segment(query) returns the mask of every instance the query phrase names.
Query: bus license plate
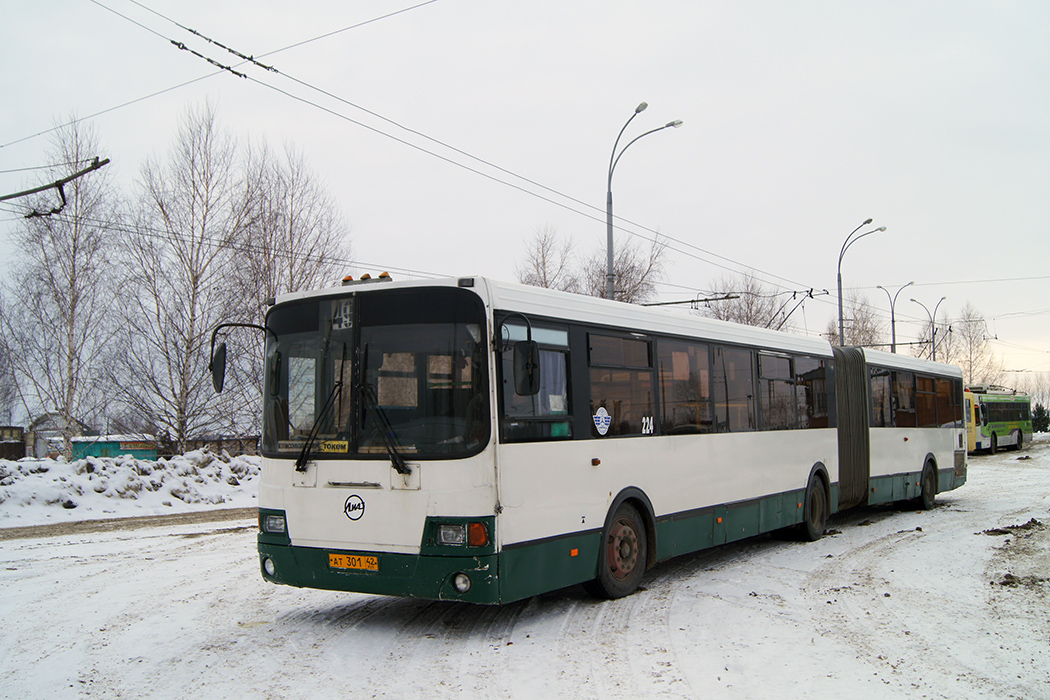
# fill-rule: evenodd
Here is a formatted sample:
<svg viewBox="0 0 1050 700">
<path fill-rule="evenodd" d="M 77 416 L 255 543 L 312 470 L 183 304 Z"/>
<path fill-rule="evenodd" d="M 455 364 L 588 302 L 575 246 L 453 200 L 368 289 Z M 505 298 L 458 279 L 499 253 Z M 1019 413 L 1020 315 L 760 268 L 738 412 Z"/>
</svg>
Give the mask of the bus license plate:
<svg viewBox="0 0 1050 700">
<path fill-rule="evenodd" d="M 329 568 L 371 571 L 378 571 L 378 556 L 354 555 L 350 555 L 329 553 Z"/>
</svg>

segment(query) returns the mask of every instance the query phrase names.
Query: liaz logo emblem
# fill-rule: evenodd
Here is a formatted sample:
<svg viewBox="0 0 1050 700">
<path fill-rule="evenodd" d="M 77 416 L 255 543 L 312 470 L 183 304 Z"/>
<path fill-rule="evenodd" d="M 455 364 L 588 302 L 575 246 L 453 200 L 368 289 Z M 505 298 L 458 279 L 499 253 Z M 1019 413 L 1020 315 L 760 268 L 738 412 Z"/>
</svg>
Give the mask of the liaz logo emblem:
<svg viewBox="0 0 1050 700">
<path fill-rule="evenodd" d="M 344 514 L 351 520 L 357 521 L 364 515 L 365 509 L 365 504 L 362 498 L 355 494 L 348 497 L 344 504 Z"/>
<path fill-rule="evenodd" d="M 594 423 L 599 434 L 603 436 L 606 435 L 611 424 L 611 417 L 604 406 L 603 407 L 599 407 L 593 417 Z"/>
</svg>

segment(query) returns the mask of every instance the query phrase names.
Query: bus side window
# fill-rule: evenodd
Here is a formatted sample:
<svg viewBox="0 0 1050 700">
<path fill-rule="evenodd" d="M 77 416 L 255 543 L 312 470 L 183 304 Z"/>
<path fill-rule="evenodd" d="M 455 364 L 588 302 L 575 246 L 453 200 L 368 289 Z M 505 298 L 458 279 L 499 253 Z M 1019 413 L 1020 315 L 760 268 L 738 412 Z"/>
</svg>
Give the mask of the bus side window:
<svg viewBox="0 0 1050 700">
<path fill-rule="evenodd" d="M 759 353 L 758 357 L 759 379 L 760 417 L 762 429 L 767 430 L 793 429 L 797 427 L 798 421 L 794 395 L 795 389 L 791 358 L 782 356 Z"/>
<path fill-rule="evenodd" d="M 829 428 L 829 418 L 825 364 L 823 360 L 810 357 L 796 357 L 794 361 L 795 367 L 796 397 L 796 406 L 799 428 Z"/>
<path fill-rule="evenodd" d="M 707 345 L 698 343 L 666 340 L 660 339 L 658 345 L 658 373 L 660 388 L 661 430 L 662 434 L 705 433 L 713 430 L 709 373 L 709 355 Z"/>
<path fill-rule="evenodd" d="M 916 376 L 916 393 L 917 427 L 937 427 L 935 381 L 932 377 L 922 376 Z"/>
<path fill-rule="evenodd" d="M 893 427 L 893 408 L 892 385 L 891 380 L 892 374 L 889 370 L 874 367 L 870 369 L 870 391 L 872 407 L 871 427 Z"/>
<path fill-rule="evenodd" d="M 647 435 L 655 433 L 654 420 L 653 377 L 650 342 L 646 340 L 601 335 L 589 333 L 590 412 L 595 419 L 591 437 L 630 435 Z"/>
<path fill-rule="evenodd" d="M 909 372 L 894 372 L 894 423 L 896 427 L 916 427 L 917 421 L 915 406 L 915 386 L 914 375 Z"/>
<path fill-rule="evenodd" d="M 717 432 L 739 432 L 756 430 L 754 359 L 752 351 L 742 348 L 716 347 L 713 356 L 712 378 Z"/>
<path fill-rule="evenodd" d="M 513 361 L 513 342 L 508 342 L 501 354 L 501 435 L 506 442 L 538 441 L 572 438 L 572 416 L 570 412 L 568 342 L 567 330 L 533 326 L 533 335 L 539 344 L 540 387 L 537 394 L 525 396 L 516 393 L 514 384 Z M 508 323 L 503 326 L 509 329 L 511 340 L 524 339 L 524 328 Z"/>
<path fill-rule="evenodd" d="M 953 384 L 951 380 L 938 378 L 936 381 L 936 399 L 937 425 L 944 427 L 954 425 L 958 426 L 957 417 L 957 412 L 952 400 L 953 390 Z"/>
</svg>

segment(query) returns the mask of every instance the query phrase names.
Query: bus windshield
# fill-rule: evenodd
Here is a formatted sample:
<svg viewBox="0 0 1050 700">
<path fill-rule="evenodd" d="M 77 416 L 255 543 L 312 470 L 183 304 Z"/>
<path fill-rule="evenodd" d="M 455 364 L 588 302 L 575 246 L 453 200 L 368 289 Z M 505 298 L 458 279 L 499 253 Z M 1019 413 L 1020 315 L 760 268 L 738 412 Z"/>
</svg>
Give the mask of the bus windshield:
<svg viewBox="0 0 1050 700">
<path fill-rule="evenodd" d="M 392 447 L 399 453 L 417 458 L 452 458 L 468 456 L 481 450 L 489 439 L 488 386 L 483 305 L 475 294 L 454 287 L 406 291 L 377 291 L 293 302 L 273 307 L 267 318 L 267 333 L 263 438 L 263 453 L 285 456 L 299 455 L 313 432 L 309 447 L 310 458 L 385 458 Z"/>
</svg>

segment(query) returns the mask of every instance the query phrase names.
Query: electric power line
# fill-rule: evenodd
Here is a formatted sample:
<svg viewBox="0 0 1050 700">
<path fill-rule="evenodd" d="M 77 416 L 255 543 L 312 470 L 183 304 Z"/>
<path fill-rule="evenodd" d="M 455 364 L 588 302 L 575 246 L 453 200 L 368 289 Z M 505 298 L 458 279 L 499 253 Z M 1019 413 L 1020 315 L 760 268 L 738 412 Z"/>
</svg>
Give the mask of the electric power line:
<svg viewBox="0 0 1050 700">
<path fill-rule="evenodd" d="M 604 215 L 604 210 L 464 151 L 353 103 L 330 92 L 276 70 L 269 66 L 264 66 L 266 70 L 275 72 L 299 84 L 368 114 L 398 128 L 539 188 Z M 276 91 L 286 96 L 345 120 L 356 125 L 438 158 L 446 162 L 533 196 L 598 222 L 605 221 L 596 215 L 592 215 L 551 199 L 521 186 L 506 181 L 412 143 L 306 99 L 254 78 L 249 78 L 258 84 Z M 708 264 L 735 273 L 742 269 L 750 270 L 767 278 L 780 280 L 796 287 L 806 285 L 748 265 L 620 217 L 614 217 L 620 221 L 704 255 L 700 255 L 669 246 L 671 250 Z M 353 28 L 430 4 L 426 2 L 305 41 L 261 55 L 263 57 Z M 158 32 L 108 7 L 97 0 L 90 0 L 95 4 L 181 48 L 179 42 L 171 41 Z M 139 6 L 183 29 L 225 48 L 225 46 L 135 1 Z M 196 52 L 192 53 L 225 70 L 229 70 L 240 77 L 247 76 Z M 654 243 L 654 238 L 626 229 L 622 226 L 615 227 L 622 232 Z M 736 266 L 736 269 L 702 256 L 714 257 Z M 780 284 L 776 282 L 769 282 L 778 289 Z M 242 52 L 234 51 L 235 55 L 244 56 Z"/>
<path fill-rule="evenodd" d="M 135 0 L 129 0 L 134 4 L 192 34 L 235 55 L 246 63 L 251 63 L 268 71 L 277 73 L 299 85 L 361 111 L 390 125 L 433 143 L 474 161 L 593 211 L 604 213 L 604 210 L 481 158 L 352 102 L 335 94 L 261 63 L 251 56 L 231 48 L 150 8 Z M 170 42 L 180 48 L 191 51 L 197 56 L 224 70 L 249 79 L 255 83 L 356 125 L 476 174 L 533 196 L 587 218 L 601 222 L 597 216 L 557 201 L 519 185 L 507 181 L 405 140 L 312 101 L 260 80 L 252 78 L 186 47 L 180 43 L 166 38 L 162 34 L 139 22 L 104 5 L 96 0 L 90 0 L 95 4 L 155 35 Z M 799 283 L 745 264 L 623 218 L 615 217 L 621 222 L 653 234 L 657 238 L 651 238 L 619 226 L 615 227 L 620 231 L 658 244 L 660 237 L 668 249 L 686 256 L 734 272 L 738 270 L 691 252 L 696 251 L 773 279 L 780 280 L 795 286 L 806 286 Z M 431 0 L 337 30 L 263 54 L 259 57 L 268 56 L 399 14 L 431 4 L 437 0 Z M 217 72 L 124 104 L 110 110 L 119 108 L 217 74 Z M 882 311 L 870 304 L 865 304 L 881 318 Z M 689 250 L 669 245 L 667 241 L 673 242 Z M 780 284 L 773 282 L 774 288 L 780 288 Z M 1030 279 L 1046 279 L 1046 277 L 1035 277 Z M 674 286 L 662 282 L 661 286 Z M 822 299 L 818 302 L 832 303 Z"/>
</svg>

